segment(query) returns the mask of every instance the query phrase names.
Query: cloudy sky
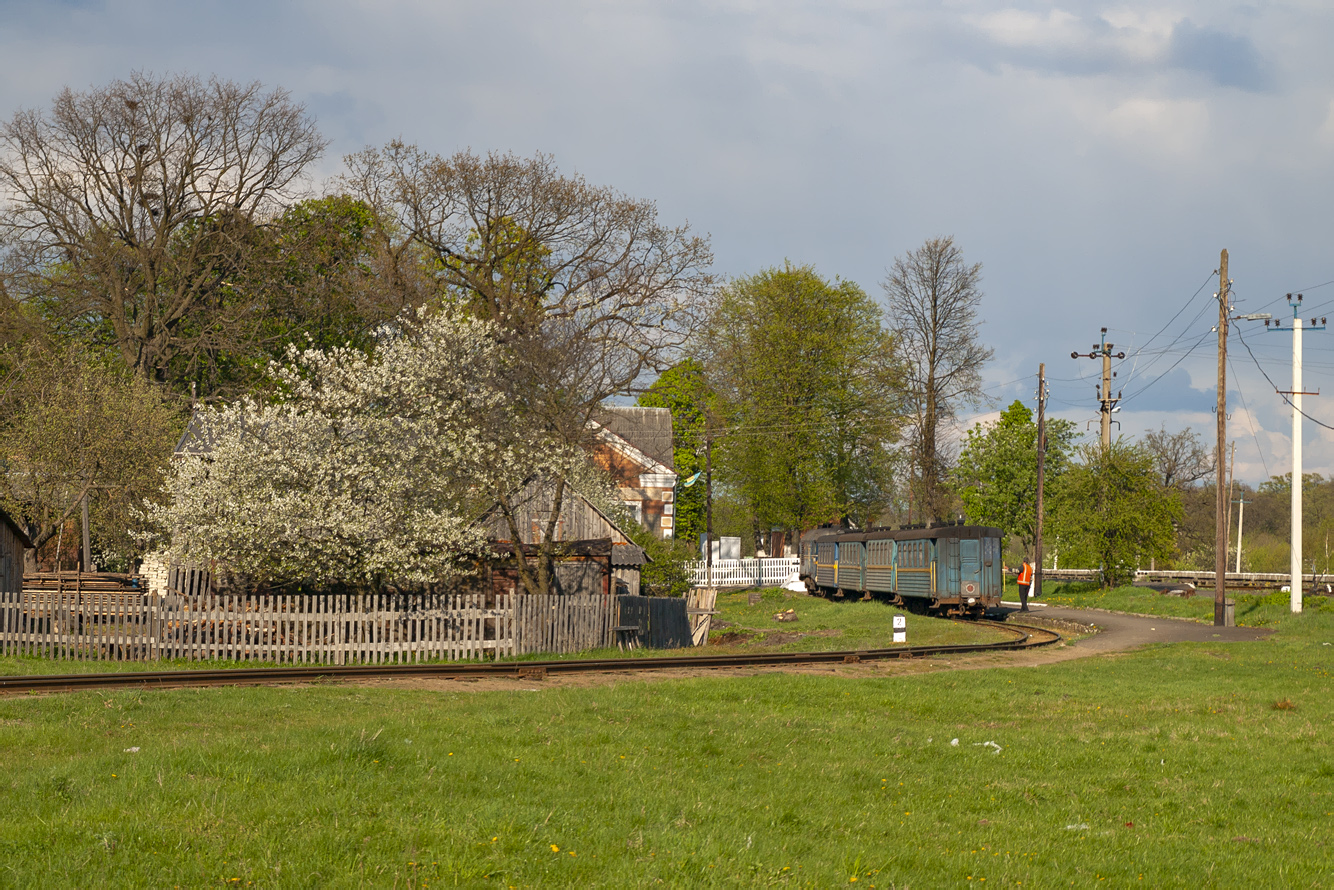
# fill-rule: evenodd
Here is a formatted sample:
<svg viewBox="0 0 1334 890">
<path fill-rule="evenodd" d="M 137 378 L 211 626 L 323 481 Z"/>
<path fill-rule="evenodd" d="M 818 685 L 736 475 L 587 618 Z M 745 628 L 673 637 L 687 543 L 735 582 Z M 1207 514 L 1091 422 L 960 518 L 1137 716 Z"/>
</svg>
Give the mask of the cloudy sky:
<svg viewBox="0 0 1334 890">
<path fill-rule="evenodd" d="M 983 338 L 996 349 L 986 379 L 996 406 L 1032 396 L 1039 361 L 1052 379 L 1052 409 L 1080 423 L 1096 418 L 1097 362 L 1068 357 L 1098 341 L 1100 327 L 1129 358 L 1117 364 L 1123 434 L 1190 426 L 1212 441 L 1218 251 L 1228 248 L 1237 311 L 1290 315 L 1283 294 L 1305 292 L 1304 317 L 1334 312 L 1334 220 L 1334 12 L 1323 2 L 1178 3 L 774 2 L 296 2 L 0 1 L 0 114 L 46 105 L 61 87 L 88 88 L 136 71 L 195 73 L 282 86 L 309 108 L 332 143 L 320 173 L 336 174 L 344 153 L 399 137 L 444 155 L 463 148 L 552 154 L 562 169 L 658 203 L 661 217 L 711 234 L 719 274 L 740 276 L 789 259 L 856 282 L 875 294 L 892 258 L 947 233 L 984 269 Z M 1290 413 L 1259 370 L 1289 389 L 1291 336 L 1246 322 L 1230 344 L 1230 432 L 1237 442 L 1237 475 L 1252 482 L 1290 470 Z M 1305 400 L 1307 414 L 1334 427 L 1334 330 L 1305 335 L 1306 388 L 1326 395 Z M 1304 469 L 1334 474 L 1334 431 L 1306 422 Z"/>
</svg>

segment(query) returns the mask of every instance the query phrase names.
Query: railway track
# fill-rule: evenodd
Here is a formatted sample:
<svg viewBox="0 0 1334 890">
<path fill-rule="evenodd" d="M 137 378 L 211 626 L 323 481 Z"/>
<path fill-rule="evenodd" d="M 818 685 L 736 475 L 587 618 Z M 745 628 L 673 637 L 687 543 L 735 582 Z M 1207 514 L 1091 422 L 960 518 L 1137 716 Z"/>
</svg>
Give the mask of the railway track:
<svg viewBox="0 0 1334 890">
<path fill-rule="evenodd" d="M 814 664 L 846 664 L 881 660 L 1019 650 L 1050 645 L 1062 639 L 1054 630 L 1024 625 L 987 621 L 975 622 L 1013 633 L 1014 639 L 994 643 L 900 647 L 824 652 L 737 654 L 652 657 L 643 658 L 335 666 L 305 666 L 12 676 L 0 677 L 0 694 L 141 688 L 170 688 L 307 683 L 409 678 L 468 679 L 493 678 L 540 679 L 552 675 L 601 672 L 634 673 L 657 670 L 754 667 Z"/>
</svg>

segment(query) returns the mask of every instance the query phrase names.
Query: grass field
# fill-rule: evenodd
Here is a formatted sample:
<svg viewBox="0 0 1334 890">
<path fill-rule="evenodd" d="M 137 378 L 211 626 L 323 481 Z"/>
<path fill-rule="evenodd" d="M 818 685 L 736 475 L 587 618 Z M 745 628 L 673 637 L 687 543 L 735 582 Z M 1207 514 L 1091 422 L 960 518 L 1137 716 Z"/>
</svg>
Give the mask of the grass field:
<svg viewBox="0 0 1334 890">
<path fill-rule="evenodd" d="M 1334 754 L 1327 737 L 1333 716 L 1334 615 L 1310 612 L 1286 619 L 1264 643 L 1182 644 L 1038 667 L 884 676 L 868 672 L 726 676 L 588 686 L 514 682 L 496 690 L 446 682 L 438 689 L 330 686 L 78 694 L 0 699 L 0 745 L 9 767 L 0 783 L 0 885 L 21 887 L 774 886 L 1327 886 L 1334 881 Z"/>
</svg>

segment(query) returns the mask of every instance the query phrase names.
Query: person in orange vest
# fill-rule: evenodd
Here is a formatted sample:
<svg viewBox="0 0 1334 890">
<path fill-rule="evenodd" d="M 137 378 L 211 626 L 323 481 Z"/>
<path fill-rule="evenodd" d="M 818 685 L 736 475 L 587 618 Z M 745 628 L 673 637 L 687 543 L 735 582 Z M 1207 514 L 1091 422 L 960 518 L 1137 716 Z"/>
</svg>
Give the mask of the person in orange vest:
<svg viewBox="0 0 1334 890">
<path fill-rule="evenodd" d="M 1019 590 L 1021 607 L 1020 611 L 1025 612 L 1029 611 L 1028 606 L 1028 600 L 1030 589 L 1033 579 L 1033 566 L 1027 556 L 1025 556 L 1019 573 L 1017 579 L 1017 585 Z"/>
</svg>

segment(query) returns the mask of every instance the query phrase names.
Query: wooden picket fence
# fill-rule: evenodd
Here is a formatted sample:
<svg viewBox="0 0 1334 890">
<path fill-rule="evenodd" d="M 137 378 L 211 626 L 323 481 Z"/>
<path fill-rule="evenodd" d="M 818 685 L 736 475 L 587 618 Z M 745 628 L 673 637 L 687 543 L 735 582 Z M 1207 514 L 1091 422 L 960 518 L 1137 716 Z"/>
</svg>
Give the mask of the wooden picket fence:
<svg viewBox="0 0 1334 890">
<path fill-rule="evenodd" d="M 351 595 L 345 594 L 241 597 L 213 594 L 190 597 L 141 593 L 32 590 L 0 593 L 0 654 L 34 655 L 60 659 L 148 660 L 165 658 L 303 663 L 393 663 L 502 657 L 533 649 L 516 637 L 518 608 L 515 594 L 482 595 Z M 577 624 L 568 616 L 583 604 L 571 602 L 546 611 L 559 626 Z M 564 641 L 568 634 L 540 634 L 534 625 L 529 632 L 545 639 Z"/>
<path fill-rule="evenodd" d="M 590 595 L 515 595 L 515 651 L 519 654 L 543 652 L 566 653 L 614 646 L 618 611 L 616 594 L 594 594 Z"/>
</svg>

